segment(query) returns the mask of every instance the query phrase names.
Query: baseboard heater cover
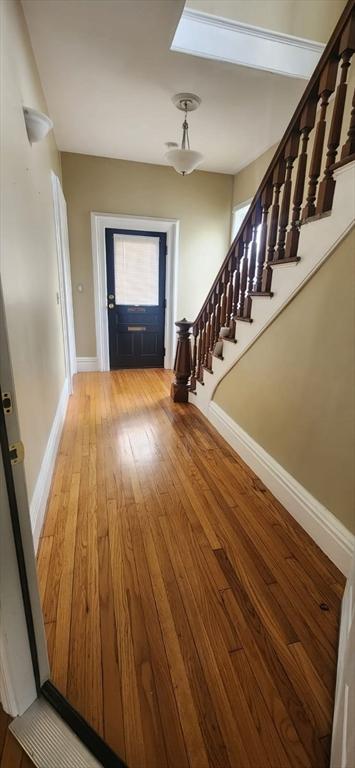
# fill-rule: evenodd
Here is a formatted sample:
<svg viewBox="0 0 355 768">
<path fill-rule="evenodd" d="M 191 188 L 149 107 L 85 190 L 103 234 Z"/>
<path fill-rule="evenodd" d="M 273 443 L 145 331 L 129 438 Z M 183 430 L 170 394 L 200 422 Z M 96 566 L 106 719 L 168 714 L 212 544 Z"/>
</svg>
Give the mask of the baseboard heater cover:
<svg viewBox="0 0 355 768">
<path fill-rule="evenodd" d="M 81 742 L 78 738 L 46 700 L 40 696 L 26 711 L 23 715 L 14 719 L 8 728 L 37 768 L 88 768 L 102 768 L 102 765 Z"/>
</svg>

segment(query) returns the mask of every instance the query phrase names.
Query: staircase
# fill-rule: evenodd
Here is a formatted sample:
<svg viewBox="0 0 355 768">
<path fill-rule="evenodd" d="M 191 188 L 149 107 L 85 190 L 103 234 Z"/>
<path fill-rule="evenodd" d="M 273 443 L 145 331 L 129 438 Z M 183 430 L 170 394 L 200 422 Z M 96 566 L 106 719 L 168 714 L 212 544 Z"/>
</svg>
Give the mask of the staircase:
<svg viewBox="0 0 355 768">
<path fill-rule="evenodd" d="M 355 160 L 335 172 L 336 186 L 331 217 L 311 221 L 306 226 L 301 228 L 297 260 L 290 261 L 286 260 L 271 262 L 272 289 L 269 295 L 261 292 L 257 297 L 253 296 L 250 313 L 247 320 L 235 314 L 229 327 L 230 331 L 227 338 L 219 338 L 212 354 L 207 361 L 203 360 L 201 372 L 196 379 L 195 388 L 190 391 L 189 398 L 208 417 L 208 409 L 218 383 L 227 373 L 308 280 L 321 264 L 332 252 L 354 224 L 355 200 Z"/>
<path fill-rule="evenodd" d="M 180 329 L 175 366 L 176 379 L 172 388 L 172 399 L 192 402 L 207 415 L 210 401 L 218 383 L 326 259 L 354 224 L 355 202 L 355 92 L 350 84 L 355 82 L 355 69 L 352 59 L 355 48 L 355 0 L 349 0 L 274 156 L 206 299 L 192 327 L 193 344 L 190 352 L 189 329 L 192 325 L 184 321 L 178 325 Z"/>
</svg>

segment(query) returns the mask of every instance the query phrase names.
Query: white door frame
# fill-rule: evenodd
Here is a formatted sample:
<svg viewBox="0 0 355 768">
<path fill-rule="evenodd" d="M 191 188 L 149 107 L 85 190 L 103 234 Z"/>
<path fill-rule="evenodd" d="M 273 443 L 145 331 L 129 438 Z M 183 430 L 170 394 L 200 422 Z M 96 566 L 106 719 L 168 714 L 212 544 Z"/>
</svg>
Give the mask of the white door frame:
<svg viewBox="0 0 355 768">
<path fill-rule="evenodd" d="M 355 702 L 355 657 L 354 653 L 355 643 L 355 549 L 352 558 L 352 565 L 343 596 L 338 649 L 338 661 L 335 700 L 332 735 L 331 760 L 330 764 L 331 768 L 351 768 L 355 763 L 355 743 L 354 724 Z"/>
<path fill-rule="evenodd" d="M 57 255 L 59 282 L 59 289 L 62 319 L 63 337 L 65 362 L 66 378 L 68 382 L 69 395 L 73 393 L 73 375 L 77 372 L 76 351 L 72 293 L 70 260 L 66 202 L 64 196 L 60 181 L 56 174 L 51 170 L 51 176 L 53 200 L 55 228 L 57 249 Z"/>
<path fill-rule="evenodd" d="M 172 369 L 173 365 L 176 346 L 176 330 L 175 326 L 177 307 L 177 284 L 179 240 L 179 221 L 174 219 L 166 219 L 120 214 L 110 214 L 91 212 L 92 249 L 95 311 L 97 368 L 101 371 L 110 371 L 109 354 L 109 342 L 107 312 L 107 295 L 105 233 L 105 228 L 128 229 L 162 232 L 167 234 L 166 281 L 165 296 L 166 300 L 165 329 L 164 343 L 165 347 L 164 368 Z"/>
</svg>

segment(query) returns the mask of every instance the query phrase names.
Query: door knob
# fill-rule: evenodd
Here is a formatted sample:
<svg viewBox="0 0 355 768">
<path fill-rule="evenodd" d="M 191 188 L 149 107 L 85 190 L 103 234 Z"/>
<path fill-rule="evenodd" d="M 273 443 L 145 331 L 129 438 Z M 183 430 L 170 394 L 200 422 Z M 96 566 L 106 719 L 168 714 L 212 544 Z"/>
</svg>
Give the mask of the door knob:
<svg viewBox="0 0 355 768">
<path fill-rule="evenodd" d="M 109 294 L 108 297 L 109 300 L 113 300 L 114 298 L 114 294 Z"/>
<path fill-rule="evenodd" d="M 113 309 L 114 308 L 114 304 L 113 303 L 109 303 L 108 306 L 109 309 Z"/>
</svg>

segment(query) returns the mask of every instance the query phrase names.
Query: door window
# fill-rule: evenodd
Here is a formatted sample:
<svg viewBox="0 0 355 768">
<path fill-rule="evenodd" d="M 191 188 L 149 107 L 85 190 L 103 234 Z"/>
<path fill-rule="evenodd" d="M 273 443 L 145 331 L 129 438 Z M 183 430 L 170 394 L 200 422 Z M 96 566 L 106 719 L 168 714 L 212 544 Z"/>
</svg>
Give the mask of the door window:
<svg viewBox="0 0 355 768">
<path fill-rule="evenodd" d="M 114 234 L 114 241 L 115 304 L 117 305 L 157 306 L 159 302 L 159 237 L 154 237 Z"/>
</svg>

